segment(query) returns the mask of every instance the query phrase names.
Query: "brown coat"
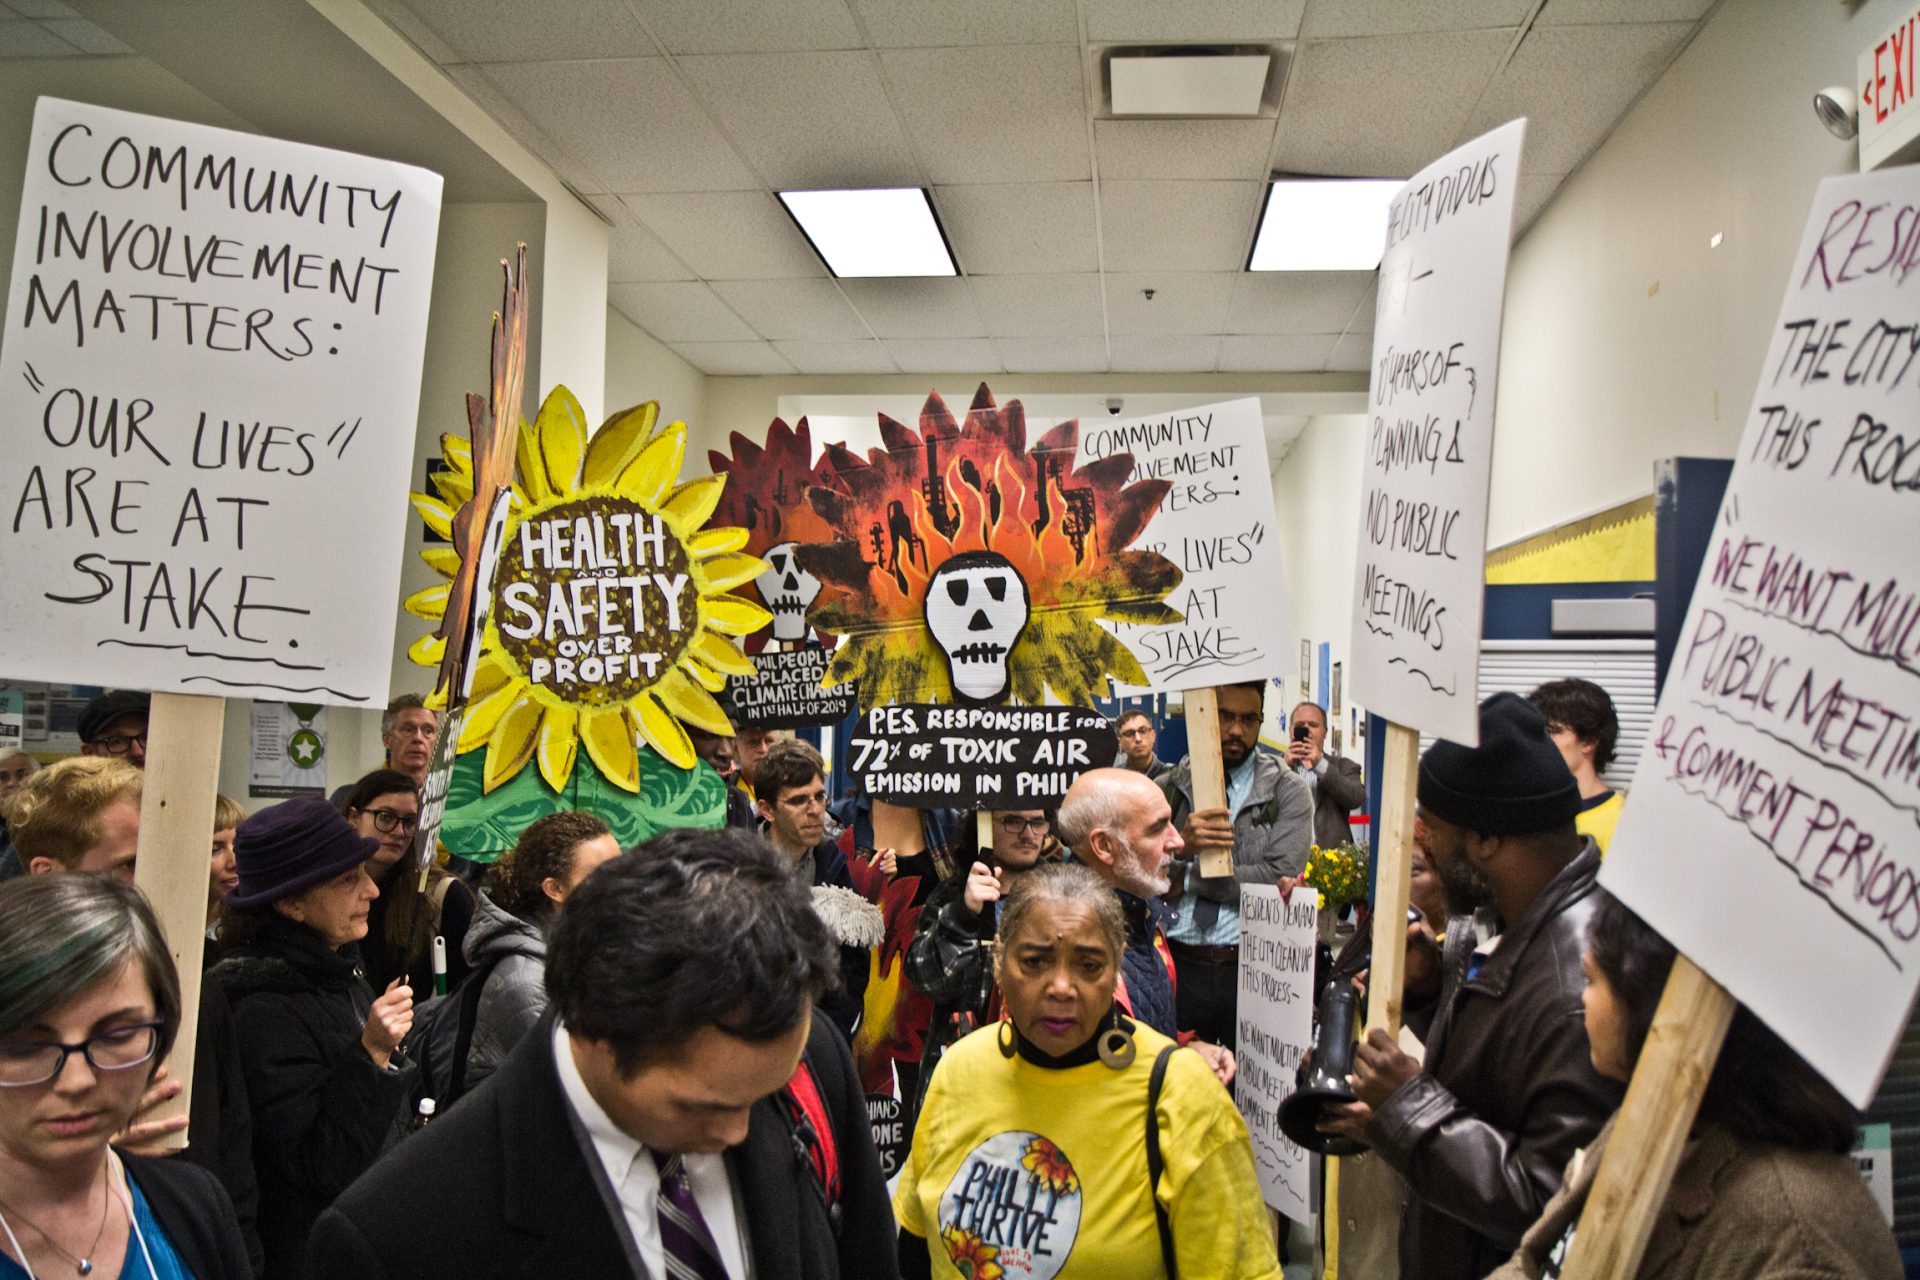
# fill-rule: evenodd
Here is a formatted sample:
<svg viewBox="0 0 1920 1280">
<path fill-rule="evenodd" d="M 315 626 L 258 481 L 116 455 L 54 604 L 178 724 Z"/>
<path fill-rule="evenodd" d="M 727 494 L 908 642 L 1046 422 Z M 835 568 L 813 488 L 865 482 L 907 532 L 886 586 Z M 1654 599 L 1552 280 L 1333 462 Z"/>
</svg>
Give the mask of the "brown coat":
<svg viewBox="0 0 1920 1280">
<path fill-rule="evenodd" d="M 1720 1127 L 1709 1127 L 1686 1151 L 1655 1225 L 1639 1273 L 1639 1280 L 1679 1280 L 1684 1277 L 1709 1277 L 1713 1280 L 1901 1280 L 1904 1273 L 1892 1235 L 1851 1160 L 1840 1154 L 1803 1152 L 1744 1142 Z M 1517 1253 L 1488 1280 L 1541 1280 L 1546 1262 L 1582 1210 L 1614 1123 L 1610 1121 L 1591 1147 L 1569 1166 L 1563 1187 L 1525 1236 Z"/>
</svg>

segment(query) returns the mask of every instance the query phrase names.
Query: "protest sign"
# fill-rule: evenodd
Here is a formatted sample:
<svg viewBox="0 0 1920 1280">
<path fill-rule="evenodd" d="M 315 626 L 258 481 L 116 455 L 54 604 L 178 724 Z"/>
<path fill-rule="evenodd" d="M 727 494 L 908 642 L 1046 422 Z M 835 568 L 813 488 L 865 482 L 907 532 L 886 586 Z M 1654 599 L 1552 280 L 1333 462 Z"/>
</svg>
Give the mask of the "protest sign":
<svg viewBox="0 0 1920 1280">
<path fill-rule="evenodd" d="M 1349 662 L 1353 699 L 1395 723 L 1477 746 L 1477 668 L 1482 616 L 1486 521 L 1503 296 L 1525 120 L 1516 120 L 1464 145 L 1416 174 L 1392 201 L 1379 279 Z"/>
<path fill-rule="evenodd" d="M 1053 807 L 1082 773 L 1111 764 L 1119 747 L 1110 722 L 1102 712 L 1076 707 L 972 707 L 924 704 L 893 704 L 868 710 L 847 743 L 849 767 L 867 794 L 878 801 L 918 808 L 948 807 L 989 811 Z M 983 831 L 983 848 L 992 837 Z"/>
<path fill-rule="evenodd" d="M 1311 1219 L 1310 1173 L 1313 1156 L 1284 1135 L 1279 1122 L 1279 1108 L 1295 1090 L 1297 1071 L 1313 1037 L 1314 976 L 1317 939 L 1317 891 L 1302 886 L 1289 899 L 1283 899 L 1276 887 L 1247 885 L 1241 891 L 1235 1099 L 1252 1138 L 1257 1171 L 1265 1203 L 1293 1221 Z"/>
<path fill-rule="evenodd" d="M 739 551 L 765 560 L 767 568 L 752 581 L 736 588 L 736 594 L 765 605 L 771 616 L 768 626 L 743 638 L 742 644 L 748 653 L 758 653 L 769 644 L 788 646 L 808 640 L 812 634 L 807 615 L 820 590 L 820 582 L 798 562 L 797 546 L 831 541 L 837 533 L 815 510 L 808 495 L 813 486 L 831 483 L 833 468 L 827 455 L 815 460 L 809 422 L 803 417 L 793 428 L 777 417 L 772 421 L 762 442 L 756 443 L 737 431 L 730 434 L 730 454 L 708 451 L 712 472 L 728 479 L 713 517 L 716 524 L 745 530 L 745 539 Z M 765 728 L 820 723 L 812 720 L 766 721 Z"/>
<path fill-rule="evenodd" d="M 1920 972 L 1920 598 L 1920 376 L 1910 304 L 1901 292 L 1920 259 L 1920 173 L 1904 169 L 1822 182 L 1797 253 L 1716 527 L 1601 881 L 1749 1008 L 1859 1107 L 1870 1102 L 1910 1013 Z M 1738 912 L 1702 911 L 1737 885 Z"/>
<path fill-rule="evenodd" d="M 25 739 L 25 705 L 24 696 L 19 690 L 0 690 L 0 749 L 23 748 Z"/>
<path fill-rule="evenodd" d="M 1179 623 L 1150 626 L 1115 621 L 1111 628 L 1138 658 L 1153 692 L 1198 689 L 1282 674 L 1290 656 L 1291 620 L 1279 543 L 1274 534 L 1274 511 L 1260 401 L 1248 398 L 1148 417 L 1093 424 L 1081 430 L 1077 458 L 1081 466 L 1120 454 L 1132 457 L 1131 481 L 1166 481 L 1168 493 L 1140 536 L 1138 546 L 1170 558 L 1184 575 L 1167 602 L 1183 617 Z"/>
<path fill-rule="evenodd" d="M 257 798 L 283 798 L 326 793 L 327 714 L 324 705 L 256 701 L 251 704 L 249 796 Z"/>
<path fill-rule="evenodd" d="M 816 643 L 806 643 L 795 649 L 761 651 L 755 658 L 756 673 L 750 677 L 730 677 L 722 699 L 736 730 L 837 725 L 854 712 L 854 694 L 849 687 L 825 688 L 823 683 L 832 651 Z"/>
<path fill-rule="evenodd" d="M 15 676 L 194 693 L 375 706 L 386 699 L 391 669 L 390 636 L 341 602 L 390 600 L 398 588 L 405 513 L 399 502 L 411 465 L 441 188 L 440 177 L 407 165 L 43 97 L 35 110 L 0 364 L 0 430 L 11 444 L 0 533 L 0 648 Z"/>
</svg>

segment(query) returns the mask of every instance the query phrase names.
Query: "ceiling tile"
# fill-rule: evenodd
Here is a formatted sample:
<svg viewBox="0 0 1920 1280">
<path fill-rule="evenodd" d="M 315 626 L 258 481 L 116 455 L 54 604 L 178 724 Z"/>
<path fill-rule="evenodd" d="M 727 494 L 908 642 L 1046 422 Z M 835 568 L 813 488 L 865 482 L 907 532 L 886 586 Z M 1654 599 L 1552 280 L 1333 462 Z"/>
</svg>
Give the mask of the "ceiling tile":
<svg viewBox="0 0 1920 1280">
<path fill-rule="evenodd" d="M 1494 30 L 1309 43 L 1296 52 L 1278 124 L 1273 161 L 1275 171 L 1345 176 L 1407 177 L 1452 148 L 1466 119 L 1511 42 L 1512 32 Z"/>
<path fill-rule="evenodd" d="M 603 185 L 595 189 L 625 192 L 700 191 L 753 189 L 761 186 L 663 58 L 596 61 L 501 64 L 486 67 L 486 74 L 536 126 L 593 172 Z"/>
<path fill-rule="evenodd" d="M 61 0 L 7 0 L 7 8 L 24 17 L 41 20 L 50 19 L 75 19 L 81 16 Z"/>
<path fill-rule="evenodd" d="M 1467 30 L 1497 27 L 1516 28 L 1533 6 L 1534 0 L 1417 0 L 1310 0 L 1299 31 L 1301 40 Z M 1584 6 L 1591 0 L 1567 0 L 1571 5 Z"/>
<path fill-rule="evenodd" d="M 934 190 L 934 204 L 962 270 L 972 274 L 1009 275 L 1097 271 L 1099 266 L 1095 232 L 1093 184 L 1085 183 L 949 186 Z"/>
<path fill-rule="evenodd" d="M 709 342 L 669 343 L 672 350 L 704 373 L 712 376 L 789 374 L 795 372 L 792 364 L 769 343 L 758 341 L 735 341 L 731 342 Z"/>
<path fill-rule="evenodd" d="M 1188 43 L 1226 40 L 1259 41 L 1291 39 L 1297 34 L 1306 0 L 1182 0 L 1179 4 L 1160 0 L 1084 0 L 1088 41 L 1098 43 L 1145 41 Z"/>
<path fill-rule="evenodd" d="M 1105 335 L 1105 324 L 1100 277 L 1096 274 L 973 277 L 970 283 L 989 336 L 1000 337 Z"/>
<path fill-rule="evenodd" d="M 1107 279 L 1107 312 L 1110 333 L 1128 335 L 1183 334 L 1215 335 L 1222 329 L 1236 276 L 1231 273 L 1186 274 L 1173 272 L 1108 275 Z M 1152 288 L 1155 297 L 1148 301 L 1143 293 Z"/>
<path fill-rule="evenodd" d="M 1233 271 L 1243 266 L 1251 241 L 1260 185 L 1254 182 L 1154 182 L 1120 181 L 1101 183 L 1102 242 L 1105 267 L 1110 271 Z"/>
<path fill-rule="evenodd" d="M 462 90 L 510 133 L 553 168 L 565 182 L 584 194 L 602 194 L 608 189 L 601 177 L 543 131 L 489 75 L 498 68 L 473 65 L 451 65 L 443 70 Z"/>
<path fill-rule="evenodd" d="M 1370 335 L 1348 334 L 1341 337 L 1336 343 L 1326 366 L 1327 372 L 1351 372 L 1364 373 L 1369 371 L 1372 352 L 1372 340 Z"/>
<path fill-rule="evenodd" d="M 1377 300 L 1377 289 L 1378 277 L 1376 272 L 1370 279 L 1367 287 L 1360 298 L 1348 320 L 1345 332 L 1369 335 L 1373 332 Z"/>
<path fill-rule="evenodd" d="M 958 338 L 985 337 L 985 332 L 966 279 L 853 279 L 840 282 L 847 299 L 867 322 L 876 336 L 883 338 Z"/>
<path fill-rule="evenodd" d="M 679 283 L 628 283 L 609 285 L 608 302 L 639 327 L 668 344 L 747 340 L 756 339 L 753 329 L 730 310 L 706 284 L 698 282 Z"/>
<path fill-rule="evenodd" d="M 79 50 L 36 22 L 20 19 L 0 20 L 0 58 L 28 58 L 78 55 Z"/>
<path fill-rule="evenodd" d="M 1076 181 L 1090 178 L 1080 54 L 1077 47 L 1060 45 L 934 50 L 887 50 L 880 55 L 893 95 L 930 180 L 940 184 Z"/>
<path fill-rule="evenodd" d="M 1060 43 L 1078 42 L 1078 21 L 1073 0 L 944 0 L 849 0 L 873 48 Z"/>
<path fill-rule="evenodd" d="M 998 354 L 993 343 L 985 339 L 946 339 L 942 340 L 890 339 L 884 345 L 903 371 L 909 373 L 994 373 L 1002 370 Z"/>
<path fill-rule="evenodd" d="M 863 341 L 777 341 L 772 344 L 801 374 L 882 374 L 899 372 L 898 367 L 881 342 L 870 339 Z"/>
<path fill-rule="evenodd" d="M 1516 191 L 1513 230 L 1516 242 L 1545 208 L 1566 179 L 1566 175 L 1521 173 L 1519 177 Z"/>
<path fill-rule="evenodd" d="M 533 62 L 578 59 L 641 57 L 657 52 L 622 0 L 542 0 L 537 19 L 532 21 L 524 0 L 406 0 L 407 8 L 465 62 Z"/>
<path fill-rule="evenodd" d="M 672 54 L 797 51 L 860 48 L 859 32 L 843 0 L 630 0 L 643 22 Z"/>
<path fill-rule="evenodd" d="M 1220 338 L 1195 336 L 1163 337 L 1117 336 L 1110 340 L 1111 368 L 1117 372 L 1164 372 L 1185 373 L 1214 371 L 1218 360 Z"/>
<path fill-rule="evenodd" d="M 1470 138 L 1522 115 L 1530 117 L 1522 161 L 1523 170 L 1536 174 L 1569 174 L 1610 133 L 1624 111 L 1672 62 L 1695 28 L 1690 22 L 1635 26 L 1571 26 L 1532 30 L 1488 91 L 1460 137 Z"/>
<path fill-rule="evenodd" d="M 1342 332 L 1374 279 L 1373 272 L 1262 272 L 1239 275 L 1227 317 L 1226 332 L 1238 334 L 1314 334 Z"/>
<path fill-rule="evenodd" d="M 771 339 L 814 340 L 871 339 L 871 334 L 833 281 L 824 279 L 756 279 L 713 282 L 712 289 L 762 336 Z"/>
<path fill-rule="evenodd" d="M 609 234 L 609 283 L 674 281 L 695 279 L 694 273 L 642 226 L 616 226 Z"/>
<path fill-rule="evenodd" d="M 1535 27 L 1567 25 L 1696 21 L 1713 7 L 1714 0 L 1549 0 L 1535 20 Z"/>
<path fill-rule="evenodd" d="M 874 57 L 865 51 L 686 57 L 678 64 L 759 177 L 778 190 L 921 185 L 918 167 L 886 95 Z"/>
<path fill-rule="evenodd" d="M 1102 182 L 1120 179 L 1218 179 L 1265 180 L 1274 134 L 1273 119 L 1213 121 L 1190 120 L 1174 121 L 1095 120 L 1095 152 Z"/>
<path fill-rule="evenodd" d="M 92 22 L 75 18 L 42 20 L 42 25 L 66 42 L 87 55 L 104 56 L 122 55 L 133 53 L 133 49 Z"/>
<path fill-rule="evenodd" d="M 1292 335 L 1228 336 L 1222 339 L 1219 367 L 1224 372 L 1316 372 L 1322 369 L 1340 338 L 1339 334 Z"/>
<path fill-rule="evenodd" d="M 993 344 L 1005 369 L 1011 373 L 1050 373 L 1103 372 L 1108 369 L 1107 342 L 1103 337 L 1026 337 L 996 339 Z"/>
<path fill-rule="evenodd" d="M 708 279 L 762 279 L 824 276 L 826 269 L 779 202 L 765 191 L 722 191 L 661 194 L 630 194 L 623 198 L 641 222 L 701 277 Z"/>
</svg>

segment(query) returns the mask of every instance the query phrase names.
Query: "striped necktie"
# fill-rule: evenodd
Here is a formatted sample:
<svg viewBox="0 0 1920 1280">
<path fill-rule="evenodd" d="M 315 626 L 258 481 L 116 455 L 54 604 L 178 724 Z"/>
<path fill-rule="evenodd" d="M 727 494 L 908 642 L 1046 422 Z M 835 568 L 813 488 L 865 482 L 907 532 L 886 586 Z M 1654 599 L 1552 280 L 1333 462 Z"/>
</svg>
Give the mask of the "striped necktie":
<svg viewBox="0 0 1920 1280">
<path fill-rule="evenodd" d="M 669 1280 L 729 1280 L 710 1231 L 698 1206 L 681 1155 L 663 1157 L 658 1153 L 652 1155 L 659 1168 L 660 1186 L 657 1202 L 657 1214 L 663 1249 L 664 1269 Z"/>
</svg>

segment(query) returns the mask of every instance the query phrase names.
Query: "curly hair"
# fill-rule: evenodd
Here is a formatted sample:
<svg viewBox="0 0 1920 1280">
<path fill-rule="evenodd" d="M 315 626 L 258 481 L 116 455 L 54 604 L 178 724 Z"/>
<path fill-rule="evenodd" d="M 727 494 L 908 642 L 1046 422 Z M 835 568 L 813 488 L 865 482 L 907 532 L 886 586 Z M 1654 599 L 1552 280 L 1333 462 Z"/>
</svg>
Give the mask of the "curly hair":
<svg viewBox="0 0 1920 1280">
<path fill-rule="evenodd" d="M 143 775 L 141 768 L 123 759 L 101 756 L 80 756 L 63 760 L 28 776 L 8 797 L 5 808 L 6 825 L 23 867 L 39 856 L 48 858 L 71 870 L 102 840 L 101 813 L 119 801 L 141 802 Z"/>
<path fill-rule="evenodd" d="M 546 916 L 552 904 L 542 888 L 548 877 L 565 883 L 572 870 L 575 854 L 581 844 L 612 833 L 607 823 L 593 813 L 575 810 L 548 814 L 527 826 L 515 846 L 487 871 L 485 886 L 494 905 L 532 923 Z"/>
</svg>

